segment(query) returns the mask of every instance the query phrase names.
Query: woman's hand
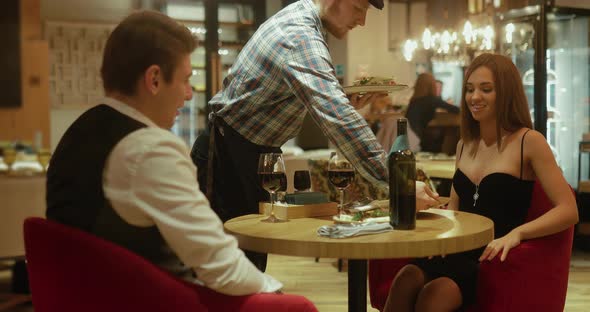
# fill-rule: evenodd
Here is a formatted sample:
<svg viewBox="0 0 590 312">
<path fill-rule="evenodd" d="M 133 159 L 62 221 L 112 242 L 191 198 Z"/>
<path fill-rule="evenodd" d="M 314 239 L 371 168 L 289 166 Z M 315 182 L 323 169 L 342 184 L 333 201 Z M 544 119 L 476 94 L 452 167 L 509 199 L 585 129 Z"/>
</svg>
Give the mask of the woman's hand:
<svg viewBox="0 0 590 312">
<path fill-rule="evenodd" d="M 438 200 L 439 194 L 431 190 L 428 185 L 421 181 L 416 181 L 416 210 L 419 211 L 427 209 L 440 203 Z"/>
<path fill-rule="evenodd" d="M 521 241 L 521 236 L 519 232 L 513 230 L 513 231 L 502 237 L 494 240 L 488 244 L 486 248 L 480 257 L 478 261 L 491 260 L 495 257 L 501 252 L 500 261 L 504 261 L 507 257 L 509 250 L 519 245 Z"/>
</svg>

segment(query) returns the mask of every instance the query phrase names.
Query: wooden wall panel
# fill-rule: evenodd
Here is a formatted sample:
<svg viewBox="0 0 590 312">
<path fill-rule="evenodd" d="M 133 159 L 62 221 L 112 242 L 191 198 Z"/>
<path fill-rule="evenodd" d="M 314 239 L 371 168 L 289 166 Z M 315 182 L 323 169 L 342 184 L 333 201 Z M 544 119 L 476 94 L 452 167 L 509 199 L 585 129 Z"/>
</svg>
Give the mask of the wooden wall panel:
<svg viewBox="0 0 590 312">
<path fill-rule="evenodd" d="M 36 40 L 23 41 L 23 49 L 22 56 L 25 61 L 22 66 L 23 70 L 23 79 L 22 83 L 23 89 L 23 105 L 20 117 L 21 125 L 18 130 L 21 135 L 28 140 L 34 141 L 36 131 L 40 131 L 43 135 L 43 147 L 49 147 L 50 138 L 49 111 L 49 89 L 48 76 L 49 68 L 48 45 L 46 41 Z"/>
<path fill-rule="evenodd" d="M 21 8 L 20 6 L 21 14 L 21 36 L 22 40 L 38 40 L 42 39 L 41 13 L 41 9 L 40 0 L 20 0 Z"/>
<path fill-rule="evenodd" d="M 49 147 L 50 136 L 49 119 L 49 91 L 48 86 L 49 64 L 48 44 L 41 39 L 42 30 L 40 14 L 40 0 L 20 0 L 21 48 L 21 58 L 22 106 L 17 108 L 0 108 L 0 140 L 18 140 L 34 142 L 36 132 L 41 131 L 43 138 L 43 147 Z"/>
</svg>

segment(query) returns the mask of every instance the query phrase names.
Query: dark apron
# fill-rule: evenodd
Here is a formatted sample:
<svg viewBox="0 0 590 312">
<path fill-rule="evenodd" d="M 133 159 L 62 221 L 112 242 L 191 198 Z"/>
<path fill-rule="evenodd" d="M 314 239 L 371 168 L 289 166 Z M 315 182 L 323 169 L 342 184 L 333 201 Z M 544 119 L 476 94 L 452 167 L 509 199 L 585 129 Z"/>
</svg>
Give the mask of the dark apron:
<svg viewBox="0 0 590 312">
<path fill-rule="evenodd" d="M 258 214 L 258 202 L 269 200 L 269 193 L 261 187 L 258 175 L 258 158 L 261 153 L 281 153 L 280 148 L 257 145 L 249 141 L 228 125 L 219 117 L 213 116 L 210 120 L 208 131 L 198 137 L 191 151 L 191 157 L 198 169 L 197 174 L 201 191 L 207 195 L 212 208 L 218 215 L 223 222 L 236 217 L 248 214 Z M 248 258 L 256 265 L 264 271 L 266 264 L 266 254 L 263 261 L 257 256 L 252 256 L 252 252 L 246 252 Z"/>
</svg>

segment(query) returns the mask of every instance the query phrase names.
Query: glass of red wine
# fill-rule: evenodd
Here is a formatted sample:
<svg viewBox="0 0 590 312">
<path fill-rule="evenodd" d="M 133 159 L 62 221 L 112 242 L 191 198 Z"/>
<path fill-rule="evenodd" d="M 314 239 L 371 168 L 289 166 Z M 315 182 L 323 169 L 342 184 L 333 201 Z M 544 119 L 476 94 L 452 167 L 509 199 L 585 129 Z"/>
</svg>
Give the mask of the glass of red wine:
<svg viewBox="0 0 590 312">
<path fill-rule="evenodd" d="M 297 193 L 298 192 L 306 192 L 310 190 L 311 188 L 311 179 L 310 174 L 308 170 L 298 170 L 294 172 L 294 187 Z"/>
<path fill-rule="evenodd" d="M 328 165 L 328 176 L 331 183 L 333 185 L 339 190 L 340 194 L 340 202 L 338 215 L 338 219 L 342 219 L 344 203 L 344 189 L 348 187 L 352 182 L 354 178 L 355 174 L 354 169 L 352 165 L 346 158 L 342 156 L 337 153 L 332 153 Z"/>
<path fill-rule="evenodd" d="M 274 214 L 274 203 L 275 193 L 281 189 L 283 184 L 286 179 L 284 162 L 281 153 L 264 153 L 259 155 L 258 174 L 263 188 L 270 193 L 270 198 L 271 208 L 269 217 L 260 221 L 273 223 L 287 221 L 277 218 Z"/>
</svg>

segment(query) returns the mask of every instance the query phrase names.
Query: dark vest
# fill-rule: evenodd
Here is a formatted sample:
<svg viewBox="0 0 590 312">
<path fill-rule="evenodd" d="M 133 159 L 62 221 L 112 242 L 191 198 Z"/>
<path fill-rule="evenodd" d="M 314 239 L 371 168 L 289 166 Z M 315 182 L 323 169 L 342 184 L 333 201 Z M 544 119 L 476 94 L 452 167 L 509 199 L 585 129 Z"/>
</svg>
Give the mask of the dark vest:
<svg viewBox="0 0 590 312">
<path fill-rule="evenodd" d="M 124 247 L 136 253 L 173 274 L 188 280 L 192 279 L 192 270 L 185 267 L 165 242 L 156 226 L 144 227 L 134 226 L 124 221 L 113 209 L 103 192 L 103 172 L 109 155 L 119 141 L 129 134 L 147 126 L 142 123 L 121 113 L 106 105 L 98 105 L 81 115 L 67 130 L 58 145 L 51 159 L 47 175 L 47 218 L 71 226 L 78 228 Z"/>
</svg>

